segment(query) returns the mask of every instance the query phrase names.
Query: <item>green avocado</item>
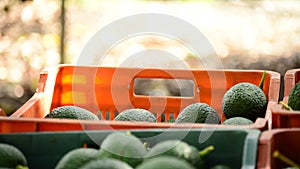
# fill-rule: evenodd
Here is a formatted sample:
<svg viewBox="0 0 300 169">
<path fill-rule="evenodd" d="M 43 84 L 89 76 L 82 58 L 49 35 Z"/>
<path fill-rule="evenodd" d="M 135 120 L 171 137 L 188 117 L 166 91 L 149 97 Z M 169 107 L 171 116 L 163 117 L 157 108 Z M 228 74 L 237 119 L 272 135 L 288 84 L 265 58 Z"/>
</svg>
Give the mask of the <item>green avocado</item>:
<svg viewBox="0 0 300 169">
<path fill-rule="evenodd" d="M 300 82 L 297 82 L 299 83 L 295 83 L 297 84 L 291 89 L 288 100 L 288 106 L 292 108 L 294 110 L 300 110 Z"/>
<path fill-rule="evenodd" d="M 138 108 L 134 108 L 132 109 L 127 109 L 123 111 L 114 118 L 114 121 L 132 121 L 151 122 L 155 122 L 157 121 L 156 117 L 152 113 L 147 110 Z"/>
<path fill-rule="evenodd" d="M 85 148 L 81 147 L 83 148 L 77 148 L 72 150 L 68 152 L 60 159 L 56 165 L 55 169 L 77 169 L 82 166 L 89 162 L 89 161 L 97 159 L 98 150 L 97 149 L 89 148 Z"/>
<path fill-rule="evenodd" d="M 246 118 L 242 117 L 233 117 L 228 119 L 227 119 L 221 124 L 226 125 L 235 125 L 233 126 L 242 125 L 249 125 L 254 123 L 250 120 Z"/>
<path fill-rule="evenodd" d="M 80 168 L 78 169 L 134 169 L 126 163 L 122 161 L 116 159 L 110 158 L 106 158 L 108 159 L 98 159 L 90 161 Z"/>
<path fill-rule="evenodd" d="M 96 115 L 89 111 L 80 107 L 76 106 L 61 106 L 56 108 L 55 108 L 45 117 L 50 118 L 62 118 L 73 119 L 90 120 L 99 120 L 99 119 Z"/>
<path fill-rule="evenodd" d="M 165 156 L 165 155 L 169 156 L 173 156 L 180 159 L 186 160 L 187 162 L 195 167 L 200 168 L 204 166 L 205 162 L 204 158 L 213 150 L 213 146 L 210 146 L 201 151 L 200 151 L 195 147 L 181 140 L 173 139 L 169 140 L 166 140 L 158 143 L 151 148 L 150 149 L 146 155 L 146 158 L 151 158 L 159 156 Z"/>
<path fill-rule="evenodd" d="M 265 115 L 267 104 L 267 99 L 263 91 L 257 86 L 251 83 L 245 82 L 241 82 L 231 87 L 225 94 L 222 101 L 222 109 L 224 113 L 226 119 L 228 119 L 234 117 L 243 117 L 249 119 L 254 122 L 258 117 L 264 117 Z"/>
<path fill-rule="evenodd" d="M 128 133 L 122 132 L 115 132 L 110 134 L 105 138 L 101 144 L 98 156 L 100 159 L 113 158 L 123 161 L 130 165 L 130 166 L 134 168 L 135 167 L 142 162 L 147 152 L 147 149 L 141 141 L 140 139 L 133 135 L 127 132 Z"/>
<path fill-rule="evenodd" d="M 135 168 L 138 169 L 197 169 L 194 167 L 186 161 L 182 159 L 177 158 L 173 156 L 169 156 L 165 155 L 163 156 L 159 156 L 147 159 L 142 163 Z"/>
<path fill-rule="evenodd" d="M 163 141 L 157 144 L 154 147 L 150 148 L 150 149 L 146 155 L 147 158 L 151 158 L 157 156 L 165 155 L 169 155 L 186 160 L 187 161 L 193 165 L 196 165 L 200 158 L 199 153 L 198 155 L 198 150 L 196 147 L 188 145 L 187 143 L 180 140 L 165 140 L 167 141 Z"/>
<path fill-rule="evenodd" d="M 202 103 L 198 102 L 200 103 L 194 103 L 189 105 L 182 110 L 179 114 L 175 121 L 175 123 L 204 123 L 215 124 L 219 124 L 220 120 L 220 117 L 216 111 L 206 103 Z"/>
<path fill-rule="evenodd" d="M 24 169 L 27 165 L 27 161 L 26 158 L 22 152 L 16 147 L 12 145 L 4 143 L 0 143 L 0 168 L 15 168 L 18 166 L 24 166 Z"/>
</svg>

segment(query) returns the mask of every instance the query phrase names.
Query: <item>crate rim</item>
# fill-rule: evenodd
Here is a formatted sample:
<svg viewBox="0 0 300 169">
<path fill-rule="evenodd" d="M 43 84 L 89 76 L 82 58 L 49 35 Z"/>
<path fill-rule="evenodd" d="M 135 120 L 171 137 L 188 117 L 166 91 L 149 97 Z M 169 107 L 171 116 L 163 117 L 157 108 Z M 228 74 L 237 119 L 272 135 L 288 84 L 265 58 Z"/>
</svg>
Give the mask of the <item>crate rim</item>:
<svg viewBox="0 0 300 169">
<path fill-rule="evenodd" d="M 186 132 L 184 131 L 191 132 L 196 132 L 209 131 L 228 132 L 245 132 L 248 134 L 261 135 L 259 134 L 264 133 L 258 129 L 250 128 L 243 129 L 239 128 L 218 128 L 214 129 L 208 128 L 193 128 L 189 129 L 185 128 L 170 128 L 172 129 L 166 128 L 156 128 L 150 129 L 147 128 L 143 129 L 134 129 L 114 130 L 84 130 L 64 131 L 56 131 L 36 132 L 29 132 L 9 133 L 0 133 L 1 136 L 10 135 L 49 135 L 53 134 L 57 135 L 72 134 L 80 134 L 84 133 L 91 134 L 104 133 L 123 132 L 128 131 L 140 133 L 143 132 Z"/>
</svg>

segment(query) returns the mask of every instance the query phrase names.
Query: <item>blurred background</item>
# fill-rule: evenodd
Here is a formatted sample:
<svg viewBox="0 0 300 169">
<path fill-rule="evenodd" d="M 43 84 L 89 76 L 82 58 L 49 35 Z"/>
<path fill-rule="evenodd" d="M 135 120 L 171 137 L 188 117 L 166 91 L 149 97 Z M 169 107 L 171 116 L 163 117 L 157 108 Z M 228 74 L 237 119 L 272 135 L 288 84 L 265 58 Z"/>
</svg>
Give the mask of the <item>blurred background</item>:
<svg viewBox="0 0 300 169">
<path fill-rule="evenodd" d="M 46 67 L 64 63 L 69 64 L 75 64 L 82 49 L 89 39 L 101 28 L 123 17 L 146 12 L 152 12 L 172 15 L 184 20 L 198 28 L 206 37 L 213 46 L 222 63 L 224 68 L 245 69 L 265 69 L 277 71 L 283 76 L 287 69 L 300 68 L 300 9 L 299 11 L 300 1 L 290 1 L 280 0 L 276 1 L 266 0 L 255 0 L 251 1 L 233 0 L 128 0 L 117 1 L 91 0 L 0 0 L 0 7 L 0 106 L 7 114 L 11 114 L 29 99 L 34 94 L 41 70 Z M 201 64 L 197 64 L 200 57 L 195 56 L 182 44 L 174 40 L 165 37 L 146 35 L 127 39 L 109 51 L 101 65 L 106 66 L 117 66 L 122 64 L 125 58 L 135 53 L 148 49 L 159 49 L 169 52 L 186 63 L 189 68 L 201 68 Z M 157 63 L 157 67 L 171 67 L 175 64 Z"/>
</svg>

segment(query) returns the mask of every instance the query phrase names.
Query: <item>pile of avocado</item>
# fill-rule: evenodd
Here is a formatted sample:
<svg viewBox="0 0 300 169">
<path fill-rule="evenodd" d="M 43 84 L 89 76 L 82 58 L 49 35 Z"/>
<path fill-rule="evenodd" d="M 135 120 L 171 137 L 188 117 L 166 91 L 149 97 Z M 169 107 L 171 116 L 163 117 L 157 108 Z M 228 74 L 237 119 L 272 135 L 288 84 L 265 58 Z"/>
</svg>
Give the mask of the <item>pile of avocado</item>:
<svg viewBox="0 0 300 169">
<path fill-rule="evenodd" d="M 266 112 L 267 104 L 267 98 L 264 93 L 263 88 L 264 82 L 266 75 L 266 71 L 264 71 L 260 81 L 259 85 L 247 82 L 241 82 L 236 84 L 229 89 L 225 94 L 222 101 L 222 109 L 226 119 L 223 123 L 225 125 L 248 125 L 254 123 L 256 119 L 260 117 L 264 118 Z"/>
<path fill-rule="evenodd" d="M 230 167 L 221 164 L 211 167 L 207 167 L 205 161 L 207 156 L 215 149 L 212 145 L 200 151 L 195 147 L 183 141 L 175 139 L 165 140 L 158 143 L 150 147 L 144 143 L 137 137 L 129 132 L 114 132 L 105 137 L 105 138 L 102 142 L 99 149 L 91 148 L 85 148 L 83 147 L 74 149 L 66 153 L 57 163 L 55 169 L 128 169 L 178 169 L 217 168 L 230 169 Z"/>
<path fill-rule="evenodd" d="M 266 75 L 266 71 L 264 71 L 259 86 L 248 82 L 241 82 L 236 84 L 226 91 L 223 98 L 222 103 L 222 110 L 226 119 L 222 124 L 227 125 L 246 125 L 253 124 L 258 117 L 264 117 L 265 115 L 267 104 L 267 99 L 262 88 L 263 88 L 264 80 Z M 220 124 L 221 118 L 219 114 L 209 105 L 205 103 L 198 102 L 189 105 L 184 108 L 178 115 L 177 119 L 166 119 L 166 122 L 185 123 L 197 123 Z M 91 112 L 85 109 L 75 106 L 62 106 L 54 109 L 45 117 L 50 118 L 68 118 L 72 119 L 93 120 L 100 120 L 97 116 Z M 127 109 L 119 113 L 114 119 L 114 121 L 148 122 L 157 122 L 156 116 L 151 112 L 147 110 L 140 108 L 130 108 L 132 109 Z M 300 108 L 300 101 L 291 97 L 290 101 L 293 106 L 298 102 Z M 300 95 L 300 92 L 294 92 L 290 92 L 295 95 Z"/>
<path fill-rule="evenodd" d="M 225 117 L 225 121 L 221 124 L 226 125 L 249 125 L 254 123 L 257 118 L 265 116 L 267 105 L 267 99 L 262 88 L 263 88 L 264 80 L 266 75 L 266 71 L 264 71 L 259 86 L 248 82 L 241 82 L 236 84 L 227 90 L 223 97 L 222 102 L 222 110 Z M 188 106 L 181 111 L 178 116 L 175 122 L 182 123 L 203 123 L 218 124 L 221 120 L 219 116 L 215 110 L 207 104 L 203 103 L 196 103 Z"/>
</svg>

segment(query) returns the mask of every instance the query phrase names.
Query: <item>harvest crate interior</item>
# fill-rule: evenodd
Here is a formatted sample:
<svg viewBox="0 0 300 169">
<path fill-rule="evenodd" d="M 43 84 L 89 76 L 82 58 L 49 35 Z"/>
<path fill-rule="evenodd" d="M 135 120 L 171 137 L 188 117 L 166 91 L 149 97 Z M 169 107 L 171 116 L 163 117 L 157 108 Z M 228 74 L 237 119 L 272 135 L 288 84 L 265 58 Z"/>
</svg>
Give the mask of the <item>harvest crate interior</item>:
<svg viewBox="0 0 300 169">
<path fill-rule="evenodd" d="M 56 67 L 51 67 L 41 72 L 37 90 L 34 96 L 18 110 L 9 117 L 12 118 L 30 118 L 43 119 L 53 108 L 66 105 L 75 105 L 89 110 L 98 116 L 102 120 L 107 120 L 111 125 L 115 116 L 120 112 L 126 109 L 133 108 L 141 108 L 146 109 L 155 114 L 159 122 L 163 122 L 172 118 L 176 118 L 181 110 L 188 105 L 197 102 L 203 102 L 211 105 L 224 120 L 221 104 L 224 95 L 227 90 L 235 84 L 242 82 L 249 82 L 259 85 L 264 70 L 235 70 L 231 69 L 219 70 L 190 70 L 142 68 L 108 67 L 98 67 L 65 65 L 61 65 Z M 182 79 L 193 81 L 192 96 L 156 96 L 136 95 L 134 92 L 134 83 L 136 78 Z M 270 107 L 276 103 L 279 97 L 280 79 L 279 73 L 271 71 L 267 71 L 263 90 L 268 100 L 268 103 L 265 118 L 258 118 L 254 125 L 250 125 L 249 128 L 258 128 L 263 130 L 267 128 L 268 119 L 271 111 Z M 153 125 L 164 127 L 169 126 L 161 123 Z"/>
<path fill-rule="evenodd" d="M 158 114 L 166 113 L 168 119 L 168 114 L 173 113 L 177 116 L 181 109 L 189 104 L 200 101 L 211 105 L 221 114 L 221 101 L 226 91 L 235 84 L 241 82 L 250 82 L 258 85 L 260 81 L 263 71 L 249 70 L 189 70 L 155 69 L 129 68 L 97 67 L 67 66 L 65 65 L 56 67 L 49 71 L 45 71 L 41 73 L 39 84 L 36 93 L 41 97 L 34 100 L 35 101 L 42 100 L 44 109 L 36 107 L 33 111 L 26 111 L 26 107 L 22 107 L 10 117 L 33 117 L 42 118 L 54 108 L 65 105 L 76 105 L 87 109 L 98 115 L 100 110 L 102 119 L 112 120 L 115 116 L 115 112 L 120 112 L 128 108 L 143 108 Z M 192 97 L 162 97 L 134 95 L 133 83 L 135 78 L 189 79 L 194 82 L 193 88 L 194 94 Z M 279 76 L 276 72 L 268 71 L 263 90 L 269 102 L 278 100 L 279 94 L 278 90 L 279 84 Z"/>
</svg>

